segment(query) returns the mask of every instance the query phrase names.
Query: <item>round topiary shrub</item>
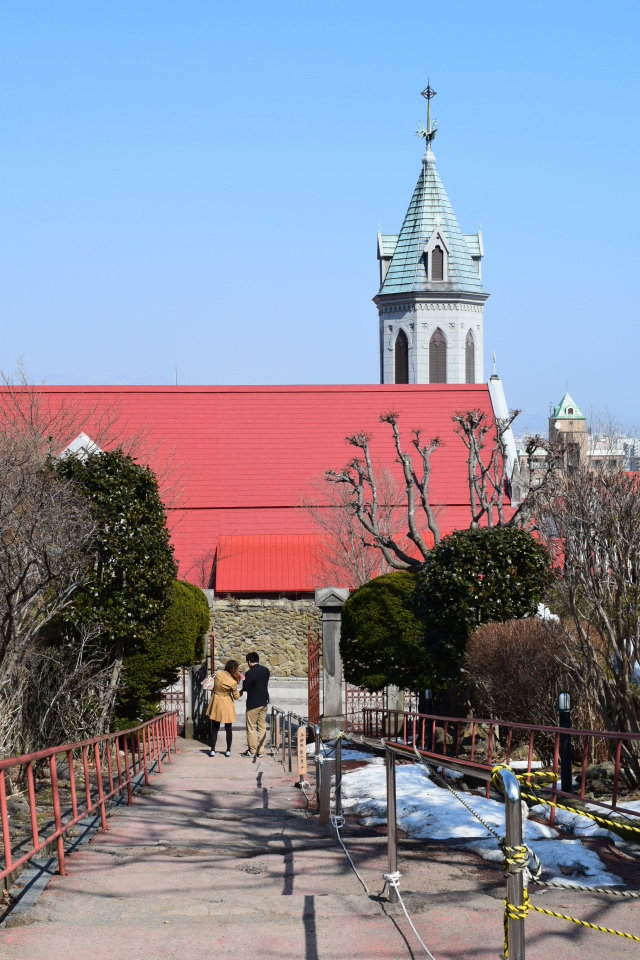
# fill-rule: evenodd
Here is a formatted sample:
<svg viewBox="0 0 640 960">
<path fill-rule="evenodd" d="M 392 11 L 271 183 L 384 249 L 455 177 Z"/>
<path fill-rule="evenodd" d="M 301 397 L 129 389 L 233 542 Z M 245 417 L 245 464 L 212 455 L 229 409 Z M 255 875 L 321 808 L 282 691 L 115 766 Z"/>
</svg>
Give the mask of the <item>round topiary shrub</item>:
<svg viewBox="0 0 640 960">
<path fill-rule="evenodd" d="M 379 577 L 360 587 L 347 600 L 342 609 L 340 649 L 343 661 L 345 677 L 351 683 L 377 691 L 388 684 L 415 689 L 431 685 L 424 679 L 429 677 L 429 665 L 425 657 L 424 628 L 413 612 L 412 599 L 415 586 L 415 576 L 409 572 L 399 571 Z"/>
</svg>

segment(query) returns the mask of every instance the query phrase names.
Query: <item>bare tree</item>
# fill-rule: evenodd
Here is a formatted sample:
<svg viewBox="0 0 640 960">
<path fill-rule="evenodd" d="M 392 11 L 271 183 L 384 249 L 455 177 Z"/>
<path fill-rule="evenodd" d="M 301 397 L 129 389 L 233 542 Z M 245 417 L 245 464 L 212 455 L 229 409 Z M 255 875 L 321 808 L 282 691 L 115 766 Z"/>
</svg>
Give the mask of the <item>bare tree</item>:
<svg viewBox="0 0 640 960">
<path fill-rule="evenodd" d="M 327 483 L 323 476 L 309 481 L 302 498 L 303 506 L 322 535 L 322 551 L 318 559 L 316 572 L 319 584 L 333 582 L 354 589 L 389 571 L 389 566 L 380 550 L 373 546 L 353 508 L 352 487 L 339 483 Z M 389 470 L 383 467 L 377 472 L 378 522 L 386 537 L 397 538 L 402 524 L 402 489 Z"/>
<path fill-rule="evenodd" d="M 216 550 L 206 549 L 197 553 L 192 556 L 192 565 L 186 572 L 185 576 L 191 575 L 194 579 L 197 586 L 204 590 L 210 588 L 214 577 L 216 560 Z"/>
<path fill-rule="evenodd" d="M 22 667 L 27 653 L 36 638 L 51 621 L 70 605 L 78 589 L 86 582 L 89 546 L 96 531 L 90 508 L 71 483 L 61 481 L 53 471 L 44 466 L 13 438 L 0 437 L 0 670 L 8 674 Z"/>
<path fill-rule="evenodd" d="M 345 441 L 362 452 L 360 456 L 356 456 L 340 471 L 329 470 L 325 475 L 328 482 L 345 485 L 349 490 L 351 508 L 365 532 L 367 545 L 378 549 L 389 567 L 395 569 L 418 570 L 429 555 L 430 545 L 416 517 L 416 500 L 422 509 L 428 530 L 436 544 L 440 542 L 441 536 L 436 514 L 429 498 L 429 485 L 431 473 L 431 455 L 442 443 L 437 436 L 423 444 L 420 429 L 413 429 L 412 445 L 418 454 L 420 466 L 416 471 L 411 453 L 403 452 L 398 423 L 399 415 L 393 411 L 380 416 L 380 421 L 391 425 L 397 458 L 402 467 L 405 485 L 407 532 L 406 537 L 417 549 L 420 556 L 416 556 L 385 526 L 378 479 L 373 469 L 370 450 L 371 436 L 363 432 L 348 436 Z"/>
<path fill-rule="evenodd" d="M 25 681 L 21 689 L 21 751 L 28 752 L 59 744 L 86 739 L 104 731 L 101 724 L 105 701 L 109 695 L 110 666 L 107 653 L 99 644 L 100 628 L 95 625 L 80 624 L 73 637 L 57 637 L 54 642 L 40 642 L 29 652 L 25 673 Z"/>
<path fill-rule="evenodd" d="M 552 442 L 539 435 L 526 436 L 524 443 L 525 451 L 526 475 L 519 474 L 524 495 L 509 519 L 505 520 L 504 500 L 511 477 L 507 475 L 508 456 L 507 435 L 521 411 L 512 410 L 508 417 L 492 419 L 479 409 L 454 413 L 452 418 L 456 432 L 467 448 L 467 472 L 471 513 L 471 529 L 478 529 L 483 516 L 488 527 L 511 525 L 520 527 L 535 526 L 535 514 L 536 502 L 552 479 L 562 459 L 561 451 L 557 441 Z M 545 454 L 541 465 L 539 455 L 541 449 Z"/>
<path fill-rule="evenodd" d="M 48 465 L 41 462 L 36 447 L 28 440 L 22 443 L 17 435 L 0 435 L 0 705 L 5 737 L 2 746 L 5 750 L 24 746 L 24 721 L 26 714 L 21 705 L 32 659 L 52 622 L 70 608 L 79 590 L 87 581 L 91 558 L 90 551 L 95 529 L 90 507 L 71 483 L 62 481 Z"/>
<path fill-rule="evenodd" d="M 557 473 L 537 502 L 537 521 L 540 535 L 561 568 L 557 586 L 557 610 L 561 615 L 566 661 L 577 681 L 597 703 L 604 728 L 610 731 L 640 733 L 640 692 L 637 675 L 640 656 L 640 484 L 637 477 L 621 470 L 602 472 L 582 468 L 573 473 Z M 637 743 L 624 741 L 622 749 L 624 760 L 636 785 L 640 783 L 640 754 Z"/>
</svg>

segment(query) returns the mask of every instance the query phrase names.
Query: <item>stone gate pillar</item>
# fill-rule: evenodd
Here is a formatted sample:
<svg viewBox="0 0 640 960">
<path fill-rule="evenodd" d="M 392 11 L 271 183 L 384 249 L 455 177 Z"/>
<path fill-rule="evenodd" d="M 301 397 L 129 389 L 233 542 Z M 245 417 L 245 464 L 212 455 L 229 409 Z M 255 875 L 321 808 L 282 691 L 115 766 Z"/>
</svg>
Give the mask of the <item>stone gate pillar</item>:
<svg viewBox="0 0 640 960">
<path fill-rule="evenodd" d="M 341 615 L 341 609 L 349 594 L 348 589 L 329 587 L 315 590 L 315 601 L 322 614 L 322 651 L 323 673 L 323 712 L 320 722 L 322 738 L 329 738 L 344 730 L 345 722 L 343 704 L 342 663 L 339 650 Z"/>
</svg>

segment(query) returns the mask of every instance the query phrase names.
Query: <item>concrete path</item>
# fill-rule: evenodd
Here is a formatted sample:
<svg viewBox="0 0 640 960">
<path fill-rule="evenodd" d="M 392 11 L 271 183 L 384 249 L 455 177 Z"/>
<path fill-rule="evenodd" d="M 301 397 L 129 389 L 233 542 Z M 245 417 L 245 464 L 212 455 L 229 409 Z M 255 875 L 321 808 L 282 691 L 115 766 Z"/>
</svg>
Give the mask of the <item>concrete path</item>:
<svg viewBox="0 0 640 960">
<path fill-rule="evenodd" d="M 386 854 L 385 838 L 348 823 L 344 840 L 374 896 L 367 897 L 330 832 L 305 812 L 305 801 L 281 766 L 269 756 L 256 763 L 236 755 L 245 745 L 240 730 L 235 734 L 235 756 L 209 758 L 202 744 L 181 741 L 179 755 L 132 806 L 121 808 L 109 819 L 109 829 L 67 860 L 68 877 L 54 877 L 36 906 L 26 914 L 9 918 L 6 931 L 0 931 L 0 957 L 10 960 L 108 960 L 213 957 L 231 960 L 393 960 L 424 956 L 398 906 L 390 907 L 380 895 Z M 502 955 L 502 873 L 499 868 L 444 845 L 402 845 L 400 852 L 401 888 L 415 924 L 437 960 L 495 960 Z M 527 922 L 527 957 L 531 960 L 640 958 L 640 945 L 533 914 Z M 548 892 L 534 895 L 536 903 L 605 925 L 640 934 L 638 902 L 613 902 L 602 897 Z"/>
</svg>

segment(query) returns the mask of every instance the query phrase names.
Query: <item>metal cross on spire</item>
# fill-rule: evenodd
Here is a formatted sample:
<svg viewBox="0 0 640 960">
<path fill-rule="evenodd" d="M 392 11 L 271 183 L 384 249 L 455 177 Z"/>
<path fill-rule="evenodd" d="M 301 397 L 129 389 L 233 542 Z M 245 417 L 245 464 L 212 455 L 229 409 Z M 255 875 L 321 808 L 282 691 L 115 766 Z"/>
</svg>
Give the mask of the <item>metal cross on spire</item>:
<svg viewBox="0 0 640 960">
<path fill-rule="evenodd" d="M 429 148 L 435 138 L 437 131 L 437 120 L 434 120 L 432 129 L 431 123 L 430 110 L 430 102 L 436 96 L 436 92 L 430 85 L 429 77 L 427 87 L 420 93 L 427 101 L 428 106 L 427 111 L 427 128 L 420 124 L 417 131 L 417 135 L 425 140 L 426 147 Z"/>
</svg>

